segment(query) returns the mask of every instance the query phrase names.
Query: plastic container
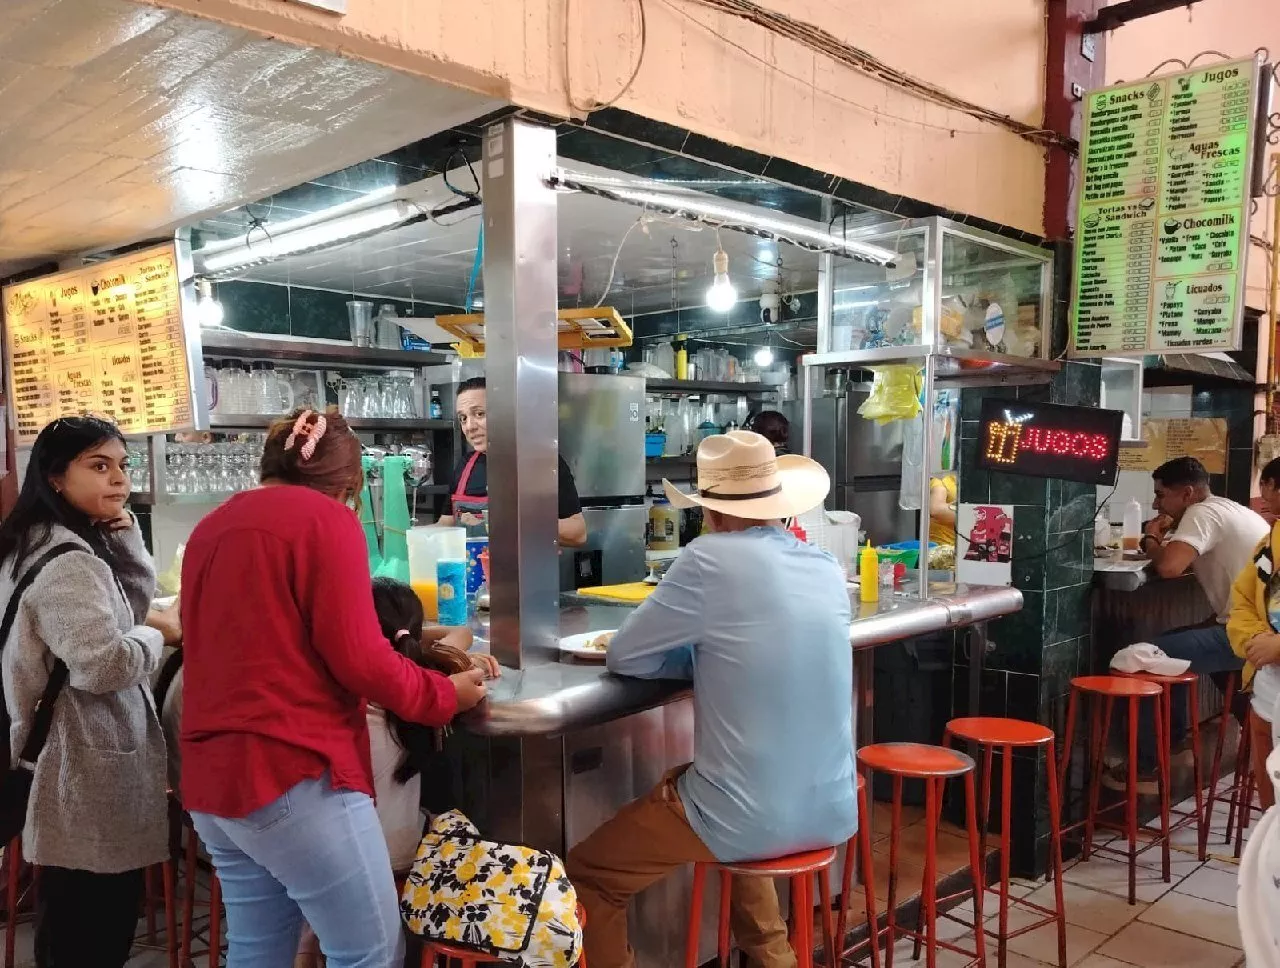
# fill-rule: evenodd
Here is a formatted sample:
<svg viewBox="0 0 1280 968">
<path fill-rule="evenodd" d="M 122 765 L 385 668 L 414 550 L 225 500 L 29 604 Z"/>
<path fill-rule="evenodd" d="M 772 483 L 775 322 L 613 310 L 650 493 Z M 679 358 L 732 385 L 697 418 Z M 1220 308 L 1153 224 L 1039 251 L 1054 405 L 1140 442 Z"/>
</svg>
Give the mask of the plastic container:
<svg viewBox="0 0 1280 968">
<path fill-rule="evenodd" d="M 652 551 L 671 551 L 679 549 L 679 511 L 664 498 L 656 498 L 649 512 L 649 537 L 648 548 Z"/>
<path fill-rule="evenodd" d="M 1143 521 L 1143 512 L 1142 505 L 1135 499 L 1131 499 L 1124 505 L 1122 533 L 1122 549 L 1127 552 L 1139 550 Z"/>
<path fill-rule="evenodd" d="M 906 569 L 914 569 L 918 567 L 920 554 L 920 541 L 902 541 L 880 546 L 876 550 L 880 560 L 903 564 Z M 936 543 L 930 541 L 929 546 L 931 550 L 937 547 Z"/>
<path fill-rule="evenodd" d="M 468 609 L 466 589 L 467 579 L 467 567 L 466 560 L 442 559 L 437 562 L 437 578 L 438 622 L 444 626 L 462 626 L 467 624 Z"/>
<path fill-rule="evenodd" d="M 487 552 L 489 541 L 488 536 L 471 536 L 466 539 L 466 594 L 469 602 L 475 599 L 486 580 L 481 561 L 481 554 Z"/>
<path fill-rule="evenodd" d="M 465 610 L 465 568 L 467 545 L 465 528 L 427 526 L 409 529 L 407 534 L 410 584 L 422 603 L 426 617 L 433 620 L 439 618 L 438 565 L 440 561 L 455 561 L 460 564 L 462 577 L 459 587 Z"/>
<path fill-rule="evenodd" d="M 650 459 L 662 457 L 666 444 L 667 438 L 665 433 L 661 432 L 653 432 L 645 434 L 645 457 Z"/>
<path fill-rule="evenodd" d="M 868 544 L 860 551 L 858 559 L 858 566 L 860 590 L 860 601 L 865 602 L 876 602 L 879 598 L 879 563 L 876 550 Z"/>
</svg>

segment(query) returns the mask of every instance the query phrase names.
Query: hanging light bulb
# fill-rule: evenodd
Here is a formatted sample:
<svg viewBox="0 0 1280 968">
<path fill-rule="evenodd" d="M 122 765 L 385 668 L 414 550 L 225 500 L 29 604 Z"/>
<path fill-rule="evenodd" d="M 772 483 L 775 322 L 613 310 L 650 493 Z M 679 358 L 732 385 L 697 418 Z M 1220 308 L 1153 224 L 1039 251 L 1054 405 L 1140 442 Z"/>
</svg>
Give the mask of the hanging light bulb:
<svg viewBox="0 0 1280 968">
<path fill-rule="evenodd" d="M 197 317 L 201 326 L 205 328 L 216 328 L 221 326 L 224 318 L 224 309 L 221 303 L 214 298 L 210 280 L 201 278 L 197 282 L 198 299 L 197 304 Z"/>
<path fill-rule="evenodd" d="M 724 313 L 729 312 L 737 301 L 737 293 L 730 281 L 728 274 L 728 258 L 722 247 L 718 248 L 713 258 L 714 280 L 706 295 L 706 304 L 712 311 Z"/>
<path fill-rule="evenodd" d="M 774 358 L 772 349 L 767 346 L 757 350 L 754 355 L 754 361 L 758 367 L 763 368 L 769 367 L 773 362 Z"/>
</svg>

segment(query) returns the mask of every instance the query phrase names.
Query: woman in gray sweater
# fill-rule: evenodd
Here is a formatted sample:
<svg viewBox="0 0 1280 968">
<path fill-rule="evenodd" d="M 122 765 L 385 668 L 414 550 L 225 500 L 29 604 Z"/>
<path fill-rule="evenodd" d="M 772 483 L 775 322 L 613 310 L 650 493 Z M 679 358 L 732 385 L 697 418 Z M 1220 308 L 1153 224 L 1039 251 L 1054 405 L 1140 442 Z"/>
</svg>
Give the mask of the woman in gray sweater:
<svg viewBox="0 0 1280 968">
<path fill-rule="evenodd" d="M 163 735 L 149 693 L 149 678 L 158 664 L 163 645 L 178 641 L 177 610 L 151 611 L 156 575 L 136 524 L 126 507 L 130 488 L 125 441 L 114 424 L 92 417 L 68 417 L 51 422 L 37 437 L 16 507 L 0 527 L 0 602 L 7 602 L 26 570 L 52 546 L 68 542 L 81 548 L 51 560 L 23 595 L 12 630 L 1 646 L 4 700 L 11 722 L 10 755 L 21 749 L 56 658 L 66 663 L 70 675 L 55 704 L 51 732 L 35 769 L 23 840 L 24 857 L 42 868 L 35 934 L 36 964 L 42 968 L 121 968 L 128 958 L 144 887 L 143 869 L 167 857 L 166 759 Z"/>
</svg>

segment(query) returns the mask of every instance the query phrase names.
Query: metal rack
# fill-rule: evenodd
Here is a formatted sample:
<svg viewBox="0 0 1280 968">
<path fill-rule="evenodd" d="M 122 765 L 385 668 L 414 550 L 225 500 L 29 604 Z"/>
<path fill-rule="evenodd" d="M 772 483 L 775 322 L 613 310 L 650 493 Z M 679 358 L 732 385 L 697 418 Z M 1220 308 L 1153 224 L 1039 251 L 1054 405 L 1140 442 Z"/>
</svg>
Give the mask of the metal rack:
<svg viewBox="0 0 1280 968">
<path fill-rule="evenodd" d="M 417 386 L 416 403 L 420 413 L 430 412 L 427 369 L 447 362 L 448 357 L 431 352 L 358 347 L 348 343 L 261 336 L 222 329 L 201 331 L 201 359 L 234 359 L 292 363 L 322 368 L 414 371 Z M 186 505 L 215 505 L 230 497 L 231 493 L 175 494 L 167 492 L 167 434 L 156 434 L 144 438 L 148 452 L 150 486 L 148 492 L 135 492 L 130 500 L 139 506 Z M 456 428 L 452 420 L 422 418 L 351 418 L 348 423 L 356 433 L 425 433 L 433 435 L 432 455 L 452 451 Z M 214 413 L 197 429 L 224 433 L 265 431 L 280 415 Z M 440 495 L 448 492 L 448 484 L 432 484 L 419 487 L 420 494 Z M 446 435 L 450 446 L 440 447 L 440 435 Z"/>
</svg>

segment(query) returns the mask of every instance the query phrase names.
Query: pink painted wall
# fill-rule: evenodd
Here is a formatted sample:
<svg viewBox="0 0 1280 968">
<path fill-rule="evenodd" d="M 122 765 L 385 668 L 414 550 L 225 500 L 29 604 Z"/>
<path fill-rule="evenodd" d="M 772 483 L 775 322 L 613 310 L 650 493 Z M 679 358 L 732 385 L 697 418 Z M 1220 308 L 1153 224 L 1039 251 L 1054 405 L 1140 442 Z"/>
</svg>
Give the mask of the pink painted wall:
<svg viewBox="0 0 1280 968">
<path fill-rule="evenodd" d="M 1013 134 L 889 88 L 750 24 L 711 11 L 690 0 L 646 0 L 648 43 L 639 78 L 618 104 L 629 111 L 877 187 L 1037 233 L 1042 230 L 1044 152 Z M 348 15 L 339 18 L 279 0 L 148 0 L 302 43 L 335 49 L 562 117 L 575 114 L 564 84 L 568 64 L 574 103 L 611 99 L 620 90 L 640 51 L 636 0 L 350 0 Z M 1021 121 L 1040 123 L 1044 95 L 1044 0 L 892 0 L 770 0 L 766 6 L 826 29 L 898 68 Z"/>
<path fill-rule="evenodd" d="M 1258 47 L 1269 47 L 1273 60 L 1280 58 L 1280 0 L 1203 0 L 1188 10 L 1181 8 L 1148 18 L 1115 31 L 1108 40 L 1106 70 L 1109 84 L 1145 75 L 1166 59 L 1175 57 L 1187 63 L 1201 51 L 1219 51 L 1233 58 L 1251 56 Z M 1248 304 L 1262 310 L 1267 306 L 1267 271 L 1265 250 L 1254 245 L 1247 274 Z M 1252 235 L 1270 239 L 1272 227 L 1269 205 L 1260 205 L 1252 225 Z M 1280 89 L 1273 89 L 1273 109 L 1280 110 Z M 1221 58 L 1210 54 L 1196 63 L 1210 63 Z M 1162 72 L 1178 71 L 1180 67 L 1176 64 L 1163 67 Z"/>
</svg>

